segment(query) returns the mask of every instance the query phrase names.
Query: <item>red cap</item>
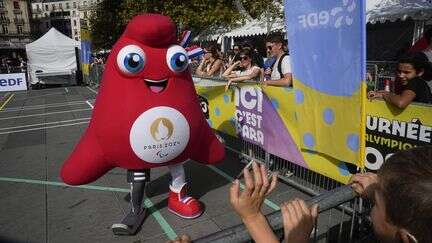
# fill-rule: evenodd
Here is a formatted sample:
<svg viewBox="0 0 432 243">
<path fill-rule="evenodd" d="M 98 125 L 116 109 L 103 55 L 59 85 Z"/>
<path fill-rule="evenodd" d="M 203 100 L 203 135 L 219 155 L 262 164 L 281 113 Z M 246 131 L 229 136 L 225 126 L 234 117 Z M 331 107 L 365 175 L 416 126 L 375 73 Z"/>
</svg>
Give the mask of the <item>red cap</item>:
<svg viewBox="0 0 432 243">
<path fill-rule="evenodd" d="M 157 14 L 143 14 L 134 17 L 129 23 L 126 28 L 124 35 L 125 36 L 143 43 L 145 45 L 153 47 L 166 47 L 173 44 L 178 44 L 176 36 L 176 26 L 172 20 L 169 17 Z"/>
</svg>

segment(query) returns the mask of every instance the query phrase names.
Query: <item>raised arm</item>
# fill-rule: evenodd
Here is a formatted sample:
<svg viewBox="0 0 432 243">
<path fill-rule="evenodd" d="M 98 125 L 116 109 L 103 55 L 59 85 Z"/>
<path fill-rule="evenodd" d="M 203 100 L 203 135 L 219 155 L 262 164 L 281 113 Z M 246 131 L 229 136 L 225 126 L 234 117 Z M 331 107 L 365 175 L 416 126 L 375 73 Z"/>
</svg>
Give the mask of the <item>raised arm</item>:
<svg viewBox="0 0 432 243">
<path fill-rule="evenodd" d="M 203 70 L 204 66 L 204 65 L 206 62 L 206 60 L 202 60 L 200 64 L 199 65 L 196 70 L 196 74 L 200 76 L 206 76 L 206 72 Z"/>
<path fill-rule="evenodd" d="M 216 59 L 212 67 L 211 68 L 207 73 L 208 76 L 211 76 L 222 68 L 223 64 L 222 60 L 218 59 Z"/>
<path fill-rule="evenodd" d="M 237 67 L 240 63 L 240 61 L 238 61 L 234 63 L 229 67 L 225 71 L 222 75 L 224 78 L 233 78 L 231 77 L 230 76 L 230 75 L 236 66 Z"/>
<path fill-rule="evenodd" d="M 266 196 L 271 193 L 276 186 L 277 182 L 277 174 L 273 174 L 271 180 L 268 179 L 267 174 L 267 170 L 264 165 L 260 165 L 255 162 L 252 163 L 253 175 L 248 168 L 244 169 L 245 186 L 244 190 L 240 192 L 240 187 L 238 179 L 234 182 L 230 189 L 230 202 L 236 212 L 240 217 L 245 225 L 254 241 L 258 243 L 274 243 L 279 242 L 261 211 L 261 207 Z"/>
</svg>

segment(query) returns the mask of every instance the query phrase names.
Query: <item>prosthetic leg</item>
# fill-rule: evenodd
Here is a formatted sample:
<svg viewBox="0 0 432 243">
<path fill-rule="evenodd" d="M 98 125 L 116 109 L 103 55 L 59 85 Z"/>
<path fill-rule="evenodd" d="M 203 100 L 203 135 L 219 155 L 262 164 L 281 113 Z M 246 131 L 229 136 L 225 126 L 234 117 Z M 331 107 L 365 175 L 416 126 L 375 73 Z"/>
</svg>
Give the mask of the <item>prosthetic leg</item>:
<svg viewBox="0 0 432 243">
<path fill-rule="evenodd" d="M 121 223 L 113 224 L 112 227 L 113 233 L 116 235 L 134 235 L 143 222 L 145 215 L 145 209 L 143 206 L 143 201 L 145 189 L 146 182 L 150 180 L 150 169 L 144 170 L 127 170 L 127 181 L 131 187 L 130 196 L 131 210 L 128 215 L 125 216 Z"/>
<path fill-rule="evenodd" d="M 185 176 L 184 169 L 182 164 L 178 164 L 174 165 L 168 166 L 172 177 L 172 181 L 169 187 L 170 189 L 168 201 L 168 210 L 173 213 L 180 217 L 187 219 L 193 219 L 199 217 L 203 213 L 203 209 L 202 205 L 199 201 L 194 198 L 187 196 L 187 184 L 185 181 Z"/>
</svg>

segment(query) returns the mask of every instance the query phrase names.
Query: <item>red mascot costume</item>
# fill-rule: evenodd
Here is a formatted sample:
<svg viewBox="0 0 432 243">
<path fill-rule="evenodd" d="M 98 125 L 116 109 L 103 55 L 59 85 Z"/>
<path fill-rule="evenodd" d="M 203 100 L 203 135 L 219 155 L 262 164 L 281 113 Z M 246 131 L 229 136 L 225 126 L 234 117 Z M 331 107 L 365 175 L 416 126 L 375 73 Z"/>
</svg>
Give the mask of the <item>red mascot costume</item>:
<svg viewBox="0 0 432 243">
<path fill-rule="evenodd" d="M 118 224 L 113 224 L 112 229 L 115 234 L 135 234 L 144 217 L 143 200 L 145 183 L 148 179 L 150 167 L 168 166 L 172 175 L 168 203 L 169 210 L 179 216 L 185 218 L 196 218 L 202 214 L 203 208 L 198 200 L 187 196 L 185 176 L 182 163 L 190 159 L 203 163 L 212 164 L 222 160 L 225 154 L 224 148 L 208 125 L 201 110 L 188 66 L 187 52 L 178 43 L 176 36 L 176 26 L 169 17 L 155 14 L 146 14 L 134 17 L 127 26 L 124 33 L 113 47 L 106 66 L 90 123 L 85 133 L 61 169 L 61 176 L 64 182 L 71 185 L 79 185 L 93 182 L 115 167 L 127 169 L 127 180 L 131 185 L 131 212 Z"/>
</svg>

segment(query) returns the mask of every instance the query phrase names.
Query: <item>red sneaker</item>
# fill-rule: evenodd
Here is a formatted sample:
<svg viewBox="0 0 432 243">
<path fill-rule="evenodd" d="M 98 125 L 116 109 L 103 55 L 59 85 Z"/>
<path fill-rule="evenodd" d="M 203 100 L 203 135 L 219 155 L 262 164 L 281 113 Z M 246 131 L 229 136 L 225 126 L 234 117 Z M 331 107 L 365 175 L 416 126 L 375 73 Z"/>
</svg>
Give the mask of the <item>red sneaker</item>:
<svg viewBox="0 0 432 243">
<path fill-rule="evenodd" d="M 180 191 L 177 191 L 172 187 L 170 185 L 170 189 L 168 201 L 168 210 L 173 213 L 183 218 L 189 219 L 193 219 L 199 217 L 203 212 L 201 203 L 197 200 L 191 197 L 187 196 L 186 183 L 181 187 Z"/>
</svg>

